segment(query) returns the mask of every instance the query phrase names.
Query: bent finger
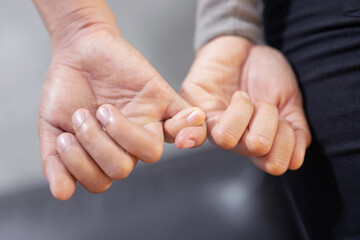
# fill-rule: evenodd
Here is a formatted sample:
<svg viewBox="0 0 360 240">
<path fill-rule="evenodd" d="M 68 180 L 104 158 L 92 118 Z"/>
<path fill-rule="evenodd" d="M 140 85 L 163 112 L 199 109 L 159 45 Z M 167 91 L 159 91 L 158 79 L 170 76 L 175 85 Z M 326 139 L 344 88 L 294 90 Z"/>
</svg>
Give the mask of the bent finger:
<svg viewBox="0 0 360 240">
<path fill-rule="evenodd" d="M 203 128 L 205 127 L 203 124 L 205 120 L 206 116 L 205 112 L 199 108 L 195 107 L 190 107 L 181 111 L 171 118 L 165 121 L 164 124 L 165 141 L 168 142 L 174 142 L 177 136 L 182 129 L 189 127 L 200 126 Z"/>
<path fill-rule="evenodd" d="M 304 161 L 305 155 L 306 150 L 309 145 L 311 141 L 312 140 L 308 140 L 311 139 L 310 134 L 308 134 L 306 130 L 301 130 L 297 129 L 299 130 L 295 130 L 296 143 L 293 155 L 292 156 L 289 167 L 290 170 L 295 170 L 299 169 L 302 165 Z"/>
<path fill-rule="evenodd" d="M 96 114 L 97 118 L 102 124 L 106 131 L 116 143 L 128 152 L 145 162 L 152 163 L 160 159 L 163 152 L 163 146 L 164 138 L 162 132 L 162 124 L 159 122 L 150 123 L 143 126 L 131 121 L 126 117 L 117 109 L 113 106 L 109 104 L 105 104 L 99 108 Z"/>
<path fill-rule="evenodd" d="M 309 146 L 311 142 L 311 135 L 303 109 L 300 104 L 300 106 L 296 109 L 298 110 L 292 114 L 288 115 L 286 119 L 291 125 L 295 132 L 296 142 L 295 148 L 294 151 L 292 158 L 290 162 L 289 169 L 294 170 L 300 169 L 299 168 L 303 165 L 306 150 Z"/>
<path fill-rule="evenodd" d="M 276 176 L 284 174 L 287 170 L 294 150 L 295 144 L 295 135 L 293 130 L 290 125 L 286 122 L 280 120 L 278 127 L 273 144 L 272 148 L 268 154 L 262 157 L 256 158 L 251 158 L 257 167 L 266 172 L 272 175 L 276 175 Z"/>
<path fill-rule="evenodd" d="M 205 142 L 206 138 L 206 128 L 204 127 L 188 127 L 186 128 L 181 130 L 177 136 L 175 141 L 176 145 L 179 149 L 183 149 L 194 148 L 200 146 Z"/>
<path fill-rule="evenodd" d="M 42 170 L 49 184 L 52 195 L 57 199 L 62 201 L 67 200 L 72 196 L 75 191 L 76 185 L 76 181 L 67 169 L 61 159 L 57 151 L 56 146 L 56 142 L 57 136 L 63 132 L 59 129 L 54 127 L 43 119 L 38 119 L 38 129 L 40 142 L 40 146 L 42 165 Z"/>
<path fill-rule="evenodd" d="M 106 191 L 111 185 L 112 181 L 99 167 L 83 148 L 78 142 L 74 135 L 67 133 L 62 133 L 57 139 L 57 148 L 60 156 L 66 167 L 82 186 L 90 192 L 95 193 L 100 193 Z"/>
<path fill-rule="evenodd" d="M 109 135 L 104 131 L 96 119 L 92 116 L 88 110 L 82 109 L 78 109 L 74 114 L 72 119 L 76 136 L 79 142 L 100 167 L 110 178 L 118 180 L 125 178 L 129 175 L 137 163 L 137 159 L 133 156 L 125 151 L 113 141 Z"/>
<path fill-rule="evenodd" d="M 249 125 L 248 130 L 244 134 L 239 143 L 236 147 L 236 151 L 242 155 L 259 157 L 268 154 L 271 149 L 274 140 L 278 125 L 278 118 L 279 114 L 276 106 L 268 103 L 263 102 L 261 103 L 256 103 L 254 113 Z"/>
<path fill-rule="evenodd" d="M 238 91 L 233 94 L 231 102 L 228 108 L 221 114 L 217 114 L 217 117 L 213 116 L 207 123 L 208 129 L 209 127 L 210 136 L 214 143 L 218 146 L 225 149 L 231 149 L 235 147 L 244 133 L 252 117 L 254 109 L 253 105 L 249 99 L 247 93 L 240 91 Z"/>
</svg>

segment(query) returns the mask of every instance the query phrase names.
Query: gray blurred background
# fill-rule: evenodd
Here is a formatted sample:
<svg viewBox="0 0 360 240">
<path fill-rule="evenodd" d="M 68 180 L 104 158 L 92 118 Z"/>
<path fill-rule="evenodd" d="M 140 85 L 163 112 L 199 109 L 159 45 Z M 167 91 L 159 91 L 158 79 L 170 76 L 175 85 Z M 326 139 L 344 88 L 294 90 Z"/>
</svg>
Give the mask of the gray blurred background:
<svg viewBox="0 0 360 240">
<path fill-rule="evenodd" d="M 3 0 L 0 4 L 0 107 L 1 111 L 0 128 L 0 195 L 22 188 L 26 188 L 35 184 L 46 184 L 41 171 L 39 147 L 36 125 L 39 99 L 44 77 L 51 60 L 49 39 L 45 28 L 31 0 Z M 144 0 L 121 1 L 111 0 L 109 3 L 117 18 L 119 26 L 125 38 L 144 54 L 147 58 L 171 85 L 177 90 L 187 73 L 193 58 L 193 50 L 192 46 L 196 1 L 192 0 L 182 1 L 154 0 L 150 1 Z M 187 150 L 179 151 L 172 145 L 167 145 L 163 159 L 173 155 L 184 154 Z"/>
</svg>

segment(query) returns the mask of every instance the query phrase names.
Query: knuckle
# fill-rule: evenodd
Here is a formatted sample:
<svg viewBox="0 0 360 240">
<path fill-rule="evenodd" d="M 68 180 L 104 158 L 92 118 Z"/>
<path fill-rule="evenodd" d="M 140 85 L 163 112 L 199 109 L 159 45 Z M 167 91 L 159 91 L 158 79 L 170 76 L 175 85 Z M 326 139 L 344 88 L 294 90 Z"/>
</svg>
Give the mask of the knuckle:
<svg viewBox="0 0 360 240">
<path fill-rule="evenodd" d="M 272 145 L 270 140 L 267 138 L 263 136 L 258 135 L 254 135 L 247 138 L 246 143 L 250 152 L 256 156 L 263 156 L 269 153 Z"/>
<path fill-rule="evenodd" d="M 275 176 L 280 176 L 284 174 L 287 170 L 288 169 L 288 165 L 283 161 L 275 161 L 268 165 L 267 169 L 267 173 L 268 173 Z"/>
<path fill-rule="evenodd" d="M 106 181 L 107 182 L 100 184 L 102 185 L 98 184 L 95 186 L 88 187 L 88 191 L 94 194 L 97 194 L 102 193 L 106 191 L 110 188 L 112 184 L 112 180 L 110 180 Z"/>
<path fill-rule="evenodd" d="M 121 164 L 110 171 L 109 170 L 107 175 L 112 179 L 116 180 L 120 180 L 124 179 L 129 176 L 132 171 L 132 168 L 126 164 Z"/>
<path fill-rule="evenodd" d="M 158 161 L 161 157 L 163 153 L 163 144 L 157 143 L 151 147 L 151 151 L 148 151 L 146 154 L 146 155 L 143 160 L 144 161 L 148 163 L 154 163 Z"/>
<path fill-rule="evenodd" d="M 213 134 L 213 137 L 216 144 L 220 147 L 224 149 L 231 149 L 235 147 L 238 142 L 238 139 L 232 131 L 228 130 L 216 129 Z"/>
</svg>

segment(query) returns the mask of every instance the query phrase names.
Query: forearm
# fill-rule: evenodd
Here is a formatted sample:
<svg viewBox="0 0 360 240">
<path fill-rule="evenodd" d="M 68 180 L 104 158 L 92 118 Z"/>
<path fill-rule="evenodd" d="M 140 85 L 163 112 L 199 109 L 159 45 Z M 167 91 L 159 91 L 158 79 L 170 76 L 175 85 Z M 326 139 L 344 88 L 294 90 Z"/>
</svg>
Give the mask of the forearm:
<svg viewBox="0 0 360 240">
<path fill-rule="evenodd" d="M 243 37 L 255 43 L 261 43 L 262 41 L 261 26 L 260 28 L 261 19 L 258 0 L 198 0 L 197 16 L 196 20 L 195 45 L 195 49 L 199 49 L 202 45 L 219 36 L 226 35 L 234 35 Z"/>
<path fill-rule="evenodd" d="M 73 39 L 85 32 L 101 28 L 106 29 L 115 33 L 120 34 L 117 28 L 116 20 L 112 12 L 108 6 L 105 0 L 33 0 L 49 32 L 51 40 L 53 46 L 66 45 Z"/>
</svg>

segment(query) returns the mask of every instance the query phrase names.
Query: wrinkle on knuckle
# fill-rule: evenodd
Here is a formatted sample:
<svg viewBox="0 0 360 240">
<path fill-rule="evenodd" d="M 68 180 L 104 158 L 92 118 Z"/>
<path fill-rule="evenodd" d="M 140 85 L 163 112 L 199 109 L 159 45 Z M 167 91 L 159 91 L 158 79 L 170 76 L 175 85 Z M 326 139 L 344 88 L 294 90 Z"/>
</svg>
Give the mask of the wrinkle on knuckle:
<svg viewBox="0 0 360 240">
<path fill-rule="evenodd" d="M 252 115 L 254 111 L 254 105 L 250 100 L 246 99 L 241 99 L 242 105 L 242 112 L 247 115 Z"/>
<path fill-rule="evenodd" d="M 112 179 L 116 180 L 120 180 L 124 179 L 129 176 L 132 170 L 132 168 L 126 164 L 119 164 L 118 166 L 114 167 L 107 171 L 108 172 L 107 175 Z"/>
<path fill-rule="evenodd" d="M 271 149 L 271 141 L 266 137 L 258 135 L 254 135 L 247 138 L 249 139 L 246 140 L 247 146 L 248 144 L 249 151 L 257 156 L 263 156 L 269 153 Z"/>
<path fill-rule="evenodd" d="M 238 142 L 238 138 L 236 136 L 234 132 L 228 129 L 226 130 L 220 129 L 216 129 L 213 133 L 213 137 L 217 145 L 222 148 L 227 149 L 231 149 L 235 147 Z"/>
<path fill-rule="evenodd" d="M 284 174 L 287 170 L 288 169 L 288 165 L 286 161 L 282 160 L 275 160 L 267 166 L 267 172 L 272 175 L 276 176 L 280 176 Z"/>
<path fill-rule="evenodd" d="M 104 183 L 100 184 L 96 184 L 95 186 L 91 186 L 87 188 L 89 192 L 94 193 L 92 194 L 97 194 L 102 193 L 106 191 L 110 188 L 112 184 L 112 180 L 111 180 L 109 181 L 108 181 Z"/>
</svg>

